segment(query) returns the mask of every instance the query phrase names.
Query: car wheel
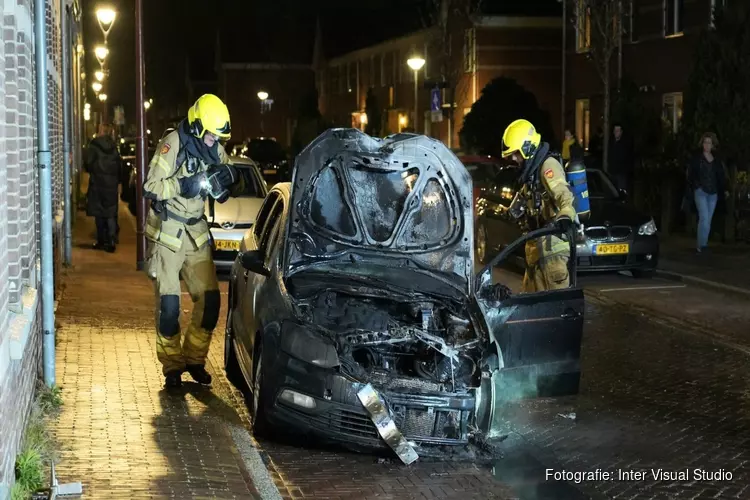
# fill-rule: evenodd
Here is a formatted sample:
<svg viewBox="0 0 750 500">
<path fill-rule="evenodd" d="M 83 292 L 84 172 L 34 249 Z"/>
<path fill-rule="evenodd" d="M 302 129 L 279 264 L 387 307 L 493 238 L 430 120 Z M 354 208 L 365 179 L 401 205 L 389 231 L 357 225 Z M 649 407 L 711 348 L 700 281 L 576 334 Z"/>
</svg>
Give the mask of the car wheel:
<svg viewBox="0 0 750 500">
<path fill-rule="evenodd" d="M 263 354 L 262 339 L 257 335 L 255 354 L 253 361 L 254 367 L 254 372 L 252 394 L 252 426 L 253 434 L 259 437 L 266 436 L 270 427 L 266 415 L 266 398 L 264 390 Z"/>
<path fill-rule="evenodd" d="M 477 228 L 476 245 L 476 250 L 478 261 L 482 264 L 486 264 L 487 260 L 487 234 L 486 229 L 483 224 L 480 223 Z"/>
<path fill-rule="evenodd" d="M 651 279 L 655 276 L 655 271 L 653 270 L 631 270 L 633 277 L 637 279 Z"/>
</svg>

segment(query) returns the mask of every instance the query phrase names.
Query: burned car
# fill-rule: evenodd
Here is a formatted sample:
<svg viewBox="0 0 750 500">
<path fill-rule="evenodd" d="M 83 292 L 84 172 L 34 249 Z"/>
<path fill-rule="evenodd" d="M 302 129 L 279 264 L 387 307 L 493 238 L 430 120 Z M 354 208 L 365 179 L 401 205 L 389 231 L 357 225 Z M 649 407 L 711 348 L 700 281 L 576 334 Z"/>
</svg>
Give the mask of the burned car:
<svg viewBox="0 0 750 500">
<path fill-rule="evenodd" d="M 230 381 L 250 389 L 255 433 L 266 433 L 277 426 L 285 433 L 300 431 L 356 449 L 390 446 L 407 464 L 417 458 L 415 450 L 428 445 L 463 445 L 478 433 L 492 437 L 496 415 L 505 400 L 543 395 L 568 394 L 578 392 L 580 347 L 583 321 L 583 292 L 578 288 L 514 296 L 502 283 L 492 284 L 492 267 L 529 238 L 559 231 L 543 228 L 514 243 L 474 277 L 472 178 L 456 156 L 440 142 L 420 135 L 402 134 L 375 140 L 355 129 L 331 129 L 316 139 L 297 157 L 292 182 L 276 184 L 267 195 L 252 229 L 246 233 L 231 272 L 224 364 Z"/>
</svg>

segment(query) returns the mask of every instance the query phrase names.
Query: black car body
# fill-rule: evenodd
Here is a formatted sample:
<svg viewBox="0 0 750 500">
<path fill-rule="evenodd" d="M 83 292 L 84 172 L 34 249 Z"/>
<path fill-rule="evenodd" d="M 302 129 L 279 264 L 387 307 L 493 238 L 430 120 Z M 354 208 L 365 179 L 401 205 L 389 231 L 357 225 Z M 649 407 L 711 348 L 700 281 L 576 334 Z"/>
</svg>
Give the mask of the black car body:
<svg viewBox="0 0 750 500">
<path fill-rule="evenodd" d="M 476 429 L 491 437 L 496 430 L 495 413 L 505 399 L 578 392 L 580 347 L 583 319 L 583 294 L 579 288 L 507 297 L 503 285 L 493 285 L 491 265 L 474 277 L 472 187 L 470 174 L 442 143 L 423 136 L 404 134 L 376 140 L 355 129 L 332 129 L 318 137 L 297 158 L 292 183 L 279 183 L 271 189 L 231 271 L 225 359 L 228 377 L 239 385 L 247 383 L 253 394 L 251 409 L 256 433 L 278 426 L 286 432 L 303 432 L 356 449 L 387 446 L 360 396 L 371 385 L 384 401 L 384 411 L 407 440 L 419 444 L 466 444 Z M 526 242 L 522 237 L 510 250 Z M 542 229 L 550 235 L 557 229 Z"/>
<path fill-rule="evenodd" d="M 587 168 L 587 174 L 591 214 L 577 235 L 576 262 L 578 272 L 597 271 L 631 271 L 635 277 L 650 277 L 656 268 L 659 256 L 659 241 L 654 220 L 636 209 L 627 199 L 627 193 L 618 191 L 607 175 L 602 170 Z M 494 184 L 482 190 L 477 203 L 477 221 L 476 234 L 478 258 L 482 261 L 488 260 L 500 250 L 518 238 L 522 231 L 517 223 L 508 212 L 508 208 L 516 192 L 518 172 L 514 167 L 497 168 Z M 522 248 L 516 254 L 516 262 L 522 263 L 524 259 Z"/>
</svg>

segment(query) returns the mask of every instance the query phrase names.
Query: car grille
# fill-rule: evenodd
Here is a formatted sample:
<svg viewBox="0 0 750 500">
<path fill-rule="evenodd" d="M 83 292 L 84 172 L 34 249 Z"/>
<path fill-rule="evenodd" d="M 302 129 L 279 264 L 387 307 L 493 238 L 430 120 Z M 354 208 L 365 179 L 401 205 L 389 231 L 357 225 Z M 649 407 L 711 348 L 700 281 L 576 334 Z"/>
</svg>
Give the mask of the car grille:
<svg viewBox="0 0 750 500">
<path fill-rule="evenodd" d="M 632 228 L 629 226 L 613 226 L 609 227 L 599 226 L 585 228 L 585 234 L 588 239 L 594 241 L 620 241 L 627 240 L 632 235 Z"/>
<path fill-rule="evenodd" d="M 333 408 L 325 412 L 317 414 L 309 414 L 301 412 L 295 409 L 290 408 L 288 409 L 311 423 L 315 427 L 322 430 L 330 430 L 334 432 L 362 438 L 381 439 L 374 425 L 368 415 L 359 413 L 344 409 L 338 408 Z"/>
<path fill-rule="evenodd" d="M 247 229 L 252 228 L 253 224 L 251 223 L 238 223 L 227 229 Z M 209 224 L 211 228 L 220 229 L 225 229 L 220 225 L 222 224 L 215 222 L 213 222 Z"/>
</svg>

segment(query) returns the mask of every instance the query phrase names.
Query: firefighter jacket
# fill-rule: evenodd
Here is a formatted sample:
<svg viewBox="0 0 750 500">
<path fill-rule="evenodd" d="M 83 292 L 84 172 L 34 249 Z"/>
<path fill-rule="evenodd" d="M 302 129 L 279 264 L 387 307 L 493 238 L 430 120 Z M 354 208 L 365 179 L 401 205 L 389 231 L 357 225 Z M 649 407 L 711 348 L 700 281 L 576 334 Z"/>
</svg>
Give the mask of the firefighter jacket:
<svg viewBox="0 0 750 500">
<path fill-rule="evenodd" d="M 559 161 L 553 156 L 548 156 L 541 164 L 536 176 L 537 182 L 523 185 L 522 190 L 526 190 L 525 197 L 528 204 L 526 213 L 536 218 L 534 226 L 541 227 L 553 222 L 562 217 L 568 217 L 572 221 L 576 221 L 576 214 L 574 206 L 574 197 L 567 182 L 564 170 Z M 546 236 L 526 243 L 526 261 L 528 265 L 535 265 L 539 260 L 556 255 L 569 255 L 570 246 L 567 241 L 555 236 Z"/>
<path fill-rule="evenodd" d="M 156 153 L 150 162 L 148 175 L 143 187 L 145 197 L 151 200 L 151 206 L 147 218 L 145 232 L 147 238 L 176 252 L 182 247 L 183 233 L 185 231 L 199 249 L 210 240 L 208 224 L 204 216 L 205 199 L 202 195 L 187 199 L 180 194 L 179 179 L 206 172 L 212 164 L 231 164 L 231 160 L 218 140 L 212 151 L 202 147 L 197 141 L 201 141 L 181 130 L 182 124 L 178 129 L 165 136 L 157 147 Z"/>
</svg>

